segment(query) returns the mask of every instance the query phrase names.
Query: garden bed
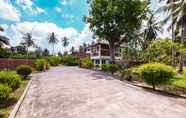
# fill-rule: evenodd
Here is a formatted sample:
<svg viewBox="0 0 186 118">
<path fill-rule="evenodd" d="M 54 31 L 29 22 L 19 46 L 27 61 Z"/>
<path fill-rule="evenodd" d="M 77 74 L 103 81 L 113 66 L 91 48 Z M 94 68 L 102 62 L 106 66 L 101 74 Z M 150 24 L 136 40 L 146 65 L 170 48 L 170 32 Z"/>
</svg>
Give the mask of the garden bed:
<svg viewBox="0 0 186 118">
<path fill-rule="evenodd" d="M 23 93 L 29 81 L 30 80 L 24 80 L 21 82 L 21 86 L 16 90 L 12 93 L 11 94 L 9 99 L 7 99 L 9 100 L 5 102 L 1 104 L 0 105 L 0 118 L 8 118 L 8 117 L 10 113 L 13 109 L 19 99 Z"/>
</svg>

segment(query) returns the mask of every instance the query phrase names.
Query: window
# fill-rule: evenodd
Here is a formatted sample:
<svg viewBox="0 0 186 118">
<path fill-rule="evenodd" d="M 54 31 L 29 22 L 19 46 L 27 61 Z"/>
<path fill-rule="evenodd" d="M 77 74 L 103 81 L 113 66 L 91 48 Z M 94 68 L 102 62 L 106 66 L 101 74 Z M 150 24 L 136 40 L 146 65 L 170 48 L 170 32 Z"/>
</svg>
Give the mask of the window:
<svg viewBox="0 0 186 118">
<path fill-rule="evenodd" d="M 100 64 L 100 60 L 95 60 L 96 65 L 97 64 Z"/>
<path fill-rule="evenodd" d="M 102 64 L 106 64 L 106 60 L 102 60 Z"/>
</svg>

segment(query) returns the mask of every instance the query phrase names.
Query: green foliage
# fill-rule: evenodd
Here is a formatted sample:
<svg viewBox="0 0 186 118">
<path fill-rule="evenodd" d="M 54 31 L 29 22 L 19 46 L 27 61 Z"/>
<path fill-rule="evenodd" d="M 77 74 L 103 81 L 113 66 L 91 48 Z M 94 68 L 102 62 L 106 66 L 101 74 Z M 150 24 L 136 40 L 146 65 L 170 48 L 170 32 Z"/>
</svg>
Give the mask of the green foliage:
<svg viewBox="0 0 186 118">
<path fill-rule="evenodd" d="M 179 52 L 181 47 L 179 44 L 175 43 L 174 43 L 170 40 L 168 39 L 164 39 L 166 40 L 159 40 L 155 41 L 148 47 L 147 51 L 144 55 L 144 61 L 149 62 L 157 62 L 164 63 L 170 65 L 172 61 L 171 62 L 172 52 L 172 48 L 174 48 L 174 55 L 175 63 L 178 63 L 179 61 L 179 57 L 177 57 L 176 52 Z"/>
<path fill-rule="evenodd" d="M 140 72 L 139 68 L 133 68 L 135 67 L 131 68 L 127 68 L 123 69 L 120 71 L 121 77 L 121 78 L 126 80 L 129 81 L 134 81 L 132 80 L 140 81 L 141 79 L 140 80 L 141 75 L 140 77 Z"/>
<path fill-rule="evenodd" d="M 80 65 L 84 68 L 92 69 L 91 68 L 93 67 L 93 63 L 91 59 L 88 57 L 87 57 L 83 59 L 81 63 L 83 65 Z"/>
<path fill-rule="evenodd" d="M 150 64 L 146 64 L 142 65 L 139 67 L 141 74 L 142 79 L 148 84 L 153 86 L 154 91 L 155 90 L 155 86 L 162 84 L 165 84 L 170 81 L 171 78 L 174 77 L 175 73 L 174 69 L 170 66 L 164 64 L 158 63 L 148 63 Z"/>
<path fill-rule="evenodd" d="M 30 66 L 26 65 L 21 65 L 16 68 L 17 74 L 18 74 L 24 78 L 24 79 L 28 77 L 32 72 L 32 68 Z"/>
<path fill-rule="evenodd" d="M 11 93 L 11 88 L 8 87 L 8 86 L 1 84 L 0 85 L 0 103 L 2 103 L 8 99 L 9 97 L 10 91 Z"/>
<path fill-rule="evenodd" d="M 109 72 L 113 74 L 119 70 L 121 68 L 116 64 L 103 64 L 102 67 L 102 71 Z"/>
<path fill-rule="evenodd" d="M 20 76 L 15 73 L 17 72 L 7 71 L 1 71 L 0 74 L 0 83 L 3 84 L 7 85 L 14 90 L 18 88 L 20 85 L 21 84 L 21 80 Z"/>
<path fill-rule="evenodd" d="M 173 86 L 177 88 L 179 88 L 186 89 L 186 77 L 180 77 L 182 78 L 178 78 L 174 79 L 174 81 L 172 83 Z"/>
<path fill-rule="evenodd" d="M 48 62 L 44 59 L 37 59 L 35 63 L 36 69 L 38 71 L 44 71 L 45 70 L 45 66 L 47 63 Z"/>
<path fill-rule="evenodd" d="M 113 74 L 119 70 L 119 66 L 116 64 L 109 64 L 108 67 L 108 71 Z"/>
<path fill-rule="evenodd" d="M 89 16 L 87 17 L 86 18 L 86 22 L 90 24 L 90 28 L 93 30 L 95 35 L 108 41 L 111 50 L 114 50 L 115 44 L 124 42 L 128 42 L 134 38 L 126 38 L 129 37 L 137 30 L 141 27 L 142 21 L 146 18 L 146 14 L 148 10 L 148 2 L 145 0 L 146 1 L 138 0 L 89 0 L 90 6 Z M 115 51 L 110 51 L 110 54 L 112 61 L 114 56 L 113 52 Z M 125 36 L 127 37 L 122 37 Z"/>
<path fill-rule="evenodd" d="M 52 56 L 51 58 L 50 56 L 48 60 L 50 65 L 53 66 L 58 66 L 60 64 L 61 60 L 61 58 L 57 56 Z"/>
<path fill-rule="evenodd" d="M 9 57 L 10 54 L 7 50 L 0 48 L 0 58 L 5 58 Z"/>
<path fill-rule="evenodd" d="M 108 64 L 102 64 L 101 68 L 102 70 L 103 71 L 108 72 Z"/>
<path fill-rule="evenodd" d="M 64 65 L 69 66 L 77 66 L 79 63 L 77 59 L 73 56 L 69 55 L 65 55 L 67 56 L 62 56 L 61 59 L 61 61 Z"/>
</svg>

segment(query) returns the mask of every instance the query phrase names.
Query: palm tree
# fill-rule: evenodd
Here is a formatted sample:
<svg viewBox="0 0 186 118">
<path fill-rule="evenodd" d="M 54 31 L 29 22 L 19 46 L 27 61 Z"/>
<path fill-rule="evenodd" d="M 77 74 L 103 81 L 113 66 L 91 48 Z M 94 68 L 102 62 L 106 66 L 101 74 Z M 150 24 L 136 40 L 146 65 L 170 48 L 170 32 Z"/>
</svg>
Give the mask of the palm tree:
<svg viewBox="0 0 186 118">
<path fill-rule="evenodd" d="M 173 25 L 175 25 L 173 21 L 174 21 L 173 11 L 176 9 L 174 7 L 170 7 L 170 9 L 167 11 L 172 12 L 171 13 L 171 17 L 169 17 L 166 19 L 165 18 L 165 24 L 167 21 L 166 20 L 167 20 L 171 19 L 172 23 L 171 24 L 172 38 L 172 42 L 173 42 L 176 40 L 175 31 L 175 26 Z M 161 1 L 159 2 L 166 1 L 166 5 L 168 5 L 177 1 L 178 0 L 160 0 Z M 174 67 L 174 47 L 172 47 L 172 64 Z M 168 10 L 163 10 L 164 12 L 168 12 L 166 11 Z M 161 9 L 161 8 L 160 7 L 160 9 Z"/>
<path fill-rule="evenodd" d="M 0 35 L 0 48 L 4 45 L 2 44 L 9 45 L 9 39 L 7 37 Z M 0 25 L 0 31 L 2 31 L 3 33 L 4 30 Z"/>
<path fill-rule="evenodd" d="M 21 43 L 21 45 L 25 46 L 27 48 L 27 52 L 28 52 L 28 48 L 33 46 L 34 48 L 35 44 L 33 37 L 32 39 L 32 34 L 30 33 L 26 33 L 25 35 L 24 33 L 23 40 Z"/>
<path fill-rule="evenodd" d="M 75 49 L 73 45 L 70 50 L 71 54 L 73 55 L 75 51 Z"/>
<path fill-rule="evenodd" d="M 142 49 L 145 50 L 152 41 L 155 40 L 158 35 L 158 32 L 161 32 L 161 27 L 159 26 L 159 22 L 156 21 L 154 15 L 155 14 L 152 14 L 149 19 L 147 23 L 147 27 L 145 28 L 144 33 L 143 41 L 141 42 L 142 44 Z"/>
<path fill-rule="evenodd" d="M 30 33 L 25 33 L 27 34 L 23 34 L 23 38 L 22 36 L 23 40 L 20 44 L 24 47 L 26 48 L 27 56 L 27 60 L 28 58 L 29 54 L 28 56 L 29 52 L 28 51 L 30 47 L 32 47 L 36 46 L 33 38 L 32 39 L 32 34 Z"/>
<path fill-rule="evenodd" d="M 62 46 L 65 47 L 67 47 L 69 44 L 69 39 L 67 37 L 63 37 L 61 41 L 62 42 Z"/>
<path fill-rule="evenodd" d="M 58 40 L 54 32 L 53 32 L 49 34 L 48 39 L 49 44 L 52 44 L 53 46 L 52 55 L 54 55 L 54 45 L 58 43 Z"/>
<path fill-rule="evenodd" d="M 169 3 L 161 8 L 165 11 L 169 11 L 172 10 L 171 14 L 167 16 L 166 20 L 167 19 L 173 18 L 172 19 L 172 23 L 175 25 L 176 29 L 180 30 L 181 32 L 180 31 L 181 37 L 181 45 L 183 45 L 184 41 L 184 40 L 186 37 L 186 1 L 184 0 L 176 0 L 176 2 L 173 2 Z M 183 71 L 183 54 L 181 51 L 180 56 L 180 62 L 179 71 Z"/>
</svg>

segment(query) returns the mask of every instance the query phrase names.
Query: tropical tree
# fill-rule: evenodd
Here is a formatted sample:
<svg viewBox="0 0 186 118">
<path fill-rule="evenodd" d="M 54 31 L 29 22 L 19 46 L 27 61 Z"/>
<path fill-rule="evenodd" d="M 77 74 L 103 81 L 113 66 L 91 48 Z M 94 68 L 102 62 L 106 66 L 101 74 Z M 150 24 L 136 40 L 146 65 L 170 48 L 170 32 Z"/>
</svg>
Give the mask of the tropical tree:
<svg viewBox="0 0 186 118">
<path fill-rule="evenodd" d="M 75 49 L 73 45 L 70 50 L 71 54 L 74 54 L 75 53 Z"/>
<path fill-rule="evenodd" d="M 41 54 L 44 56 L 49 56 L 50 54 L 48 49 L 44 49 L 43 53 Z"/>
<path fill-rule="evenodd" d="M 33 38 L 31 33 L 22 34 L 25 36 L 22 37 L 23 39 L 21 43 L 20 42 L 21 45 L 26 47 L 27 51 L 28 54 L 28 51 L 29 47 L 33 47 L 36 46 Z"/>
<path fill-rule="evenodd" d="M 164 20 L 164 24 L 167 23 L 168 20 L 171 20 L 172 22 L 170 28 L 171 26 L 172 35 L 172 39 L 173 43 L 177 38 L 176 37 L 175 27 L 174 18 L 174 14 L 173 13 L 175 9 L 174 7 L 170 7 L 169 9 L 164 9 L 164 6 L 161 8 L 160 9 L 161 12 L 163 9 L 163 12 L 168 12 L 166 11 L 170 12 L 171 15 Z M 160 2 L 165 1 L 166 1 L 166 5 L 165 6 L 166 6 L 179 0 L 160 0 Z M 174 47 L 172 47 L 172 64 L 174 67 Z"/>
<path fill-rule="evenodd" d="M 115 55 L 115 46 L 124 42 L 127 42 L 125 37 L 129 34 L 140 28 L 142 21 L 145 17 L 148 4 L 148 1 L 134 0 L 89 0 L 90 7 L 89 16 L 85 18 L 86 22 L 90 24 L 90 28 L 94 33 L 95 35 L 101 39 L 108 41 L 110 49 L 110 59 L 111 63 L 114 63 Z"/>
<path fill-rule="evenodd" d="M 54 47 L 59 41 L 57 38 L 56 34 L 53 32 L 49 34 L 48 39 L 49 44 L 52 44 L 53 48 L 52 53 L 54 56 Z"/>
<path fill-rule="evenodd" d="M 152 14 L 148 20 L 147 22 L 147 26 L 144 31 L 144 37 L 142 43 L 141 41 L 142 45 L 142 49 L 145 50 L 151 42 L 157 38 L 158 34 L 158 32 L 161 32 L 161 27 L 159 26 L 159 22 L 156 21 L 154 15 Z"/>
<path fill-rule="evenodd" d="M 180 31 L 181 37 L 181 44 L 183 47 L 184 40 L 186 37 L 186 1 L 184 0 L 177 0 L 174 2 L 169 3 L 161 8 L 162 9 L 165 11 L 169 11 L 172 10 L 171 14 L 168 15 L 166 19 L 172 18 L 172 23 L 175 25 L 176 29 L 180 30 L 181 32 Z M 180 57 L 180 62 L 179 71 L 183 71 L 183 53 L 181 50 Z"/>
<path fill-rule="evenodd" d="M 0 49 L 5 43 L 5 45 L 9 45 L 9 39 L 7 37 L 0 35 Z M 4 32 L 2 31 L 4 31 L 3 27 L 0 26 L 0 31 Z"/>
<path fill-rule="evenodd" d="M 63 37 L 61 41 L 62 42 L 62 46 L 65 48 L 69 45 L 69 39 L 67 37 Z M 65 50 L 65 51 L 66 51 L 67 50 Z"/>
</svg>

